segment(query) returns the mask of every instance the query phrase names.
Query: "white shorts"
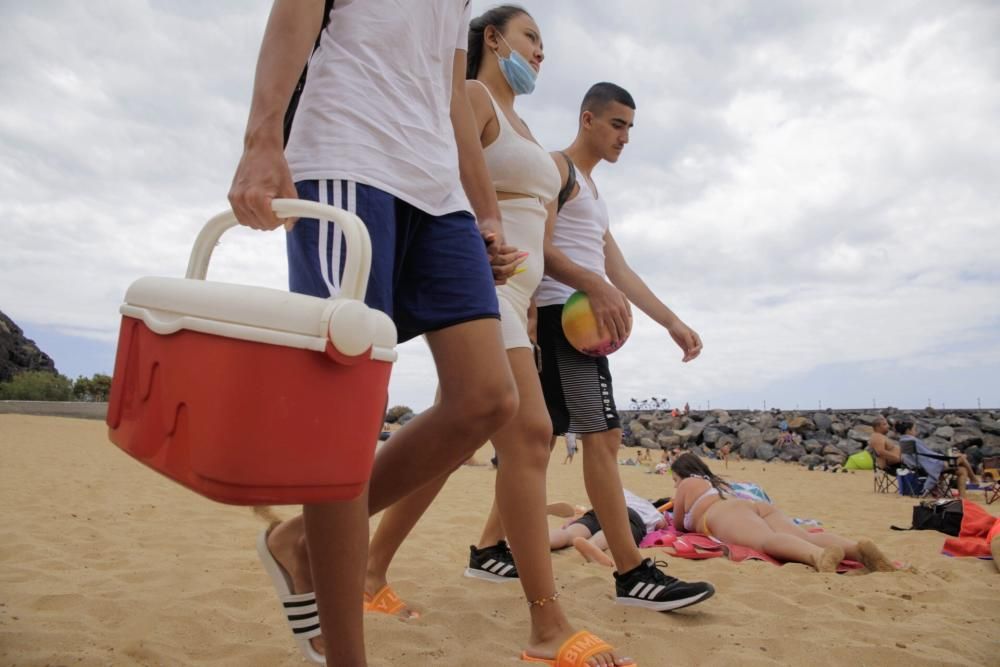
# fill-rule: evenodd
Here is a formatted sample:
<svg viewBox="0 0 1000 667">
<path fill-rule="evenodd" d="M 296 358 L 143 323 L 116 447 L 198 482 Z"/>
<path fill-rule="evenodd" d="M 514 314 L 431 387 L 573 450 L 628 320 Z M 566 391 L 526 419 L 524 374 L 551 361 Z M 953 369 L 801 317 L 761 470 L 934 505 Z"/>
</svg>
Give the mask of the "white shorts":
<svg viewBox="0 0 1000 667">
<path fill-rule="evenodd" d="M 524 271 L 512 277 L 507 283 L 496 288 L 500 308 L 501 326 L 505 349 L 524 347 L 531 348 L 531 343 L 527 333 L 527 315 L 531 299 L 541 280 L 543 269 L 543 245 L 546 210 L 538 199 L 526 197 L 499 201 L 506 243 L 530 254 L 521 265 Z"/>
</svg>

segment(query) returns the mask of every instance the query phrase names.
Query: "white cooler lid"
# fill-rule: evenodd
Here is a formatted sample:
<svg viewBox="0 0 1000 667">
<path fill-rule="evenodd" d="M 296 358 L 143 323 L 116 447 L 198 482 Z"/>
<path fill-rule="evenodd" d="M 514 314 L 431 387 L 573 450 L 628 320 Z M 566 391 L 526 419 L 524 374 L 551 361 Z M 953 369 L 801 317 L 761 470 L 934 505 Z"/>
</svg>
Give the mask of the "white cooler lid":
<svg viewBox="0 0 1000 667">
<path fill-rule="evenodd" d="M 342 353 L 354 357 L 371 347 L 371 358 L 391 362 L 396 360 L 397 333 L 394 324 L 386 314 L 350 299 L 326 299 L 269 288 L 183 278 L 145 277 L 135 281 L 127 291 L 121 314 L 140 319 L 154 332 L 164 335 L 184 329 L 244 340 L 319 351 L 324 351 L 329 340 Z"/>
</svg>

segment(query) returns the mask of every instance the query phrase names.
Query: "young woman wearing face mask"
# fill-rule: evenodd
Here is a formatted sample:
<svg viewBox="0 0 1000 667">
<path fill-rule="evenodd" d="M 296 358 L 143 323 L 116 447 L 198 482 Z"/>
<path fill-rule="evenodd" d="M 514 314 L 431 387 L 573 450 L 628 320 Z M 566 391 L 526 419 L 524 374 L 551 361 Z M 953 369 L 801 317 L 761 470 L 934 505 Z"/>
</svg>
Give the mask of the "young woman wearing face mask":
<svg viewBox="0 0 1000 667">
<path fill-rule="evenodd" d="M 490 438 L 498 453 L 496 500 L 510 547 L 504 541 L 472 547 L 467 576 L 491 582 L 521 582 L 531 617 L 530 637 L 520 659 L 527 662 L 598 667 L 635 665 L 631 659 L 618 657 L 611 646 L 587 632 L 577 632 L 563 613 L 554 581 L 549 546 L 545 485 L 552 429 L 544 401 L 528 331 L 528 314 L 531 298 L 542 277 L 544 229 L 548 210 L 559 194 L 560 175 L 550 155 L 537 143 L 514 109 L 517 96 L 532 93 L 544 57 L 541 33 L 531 16 L 522 8 L 506 5 L 488 11 L 470 22 L 467 80 L 466 85 L 500 208 L 506 243 L 519 249 L 523 255 L 519 270 L 503 285 L 497 287 L 503 338 L 520 397 L 520 407 L 515 417 Z M 390 560 L 419 516 L 443 485 L 444 479 L 407 498 L 406 506 L 390 508 L 382 519 L 370 545 L 369 577 L 384 582 Z"/>
</svg>

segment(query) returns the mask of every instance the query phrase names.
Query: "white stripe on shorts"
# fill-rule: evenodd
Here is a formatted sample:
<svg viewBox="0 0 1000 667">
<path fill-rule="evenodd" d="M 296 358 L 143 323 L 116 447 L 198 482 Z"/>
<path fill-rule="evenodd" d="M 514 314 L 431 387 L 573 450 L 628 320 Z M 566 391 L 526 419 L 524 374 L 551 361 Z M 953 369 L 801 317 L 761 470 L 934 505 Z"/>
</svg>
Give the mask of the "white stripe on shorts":
<svg viewBox="0 0 1000 667">
<path fill-rule="evenodd" d="M 331 224 L 328 220 L 318 220 L 318 240 L 317 249 L 319 256 L 321 274 L 332 298 L 339 290 L 335 284 L 330 280 L 330 262 L 327 252 L 328 240 L 328 236 Z M 328 192 L 328 185 L 330 181 L 322 179 L 317 182 L 319 203 L 324 204 L 330 204 Z M 336 185 L 338 181 L 334 181 L 334 191 L 335 195 L 339 191 Z"/>
</svg>

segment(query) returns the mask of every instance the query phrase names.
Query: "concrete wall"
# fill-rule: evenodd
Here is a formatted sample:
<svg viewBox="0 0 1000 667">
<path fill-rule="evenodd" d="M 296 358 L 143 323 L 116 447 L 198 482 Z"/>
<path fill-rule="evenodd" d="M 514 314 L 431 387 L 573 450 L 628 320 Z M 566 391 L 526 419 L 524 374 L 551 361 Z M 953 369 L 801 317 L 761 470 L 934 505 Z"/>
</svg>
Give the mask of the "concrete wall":
<svg viewBox="0 0 1000 667">
<path fill-rule="evenodd" d="M 0 414 L 19 414 L 68 417 L 105 420 L 108 404 L 104 402 L 67 402 L 45 401 L 0 401 Z"/>
</svg>

